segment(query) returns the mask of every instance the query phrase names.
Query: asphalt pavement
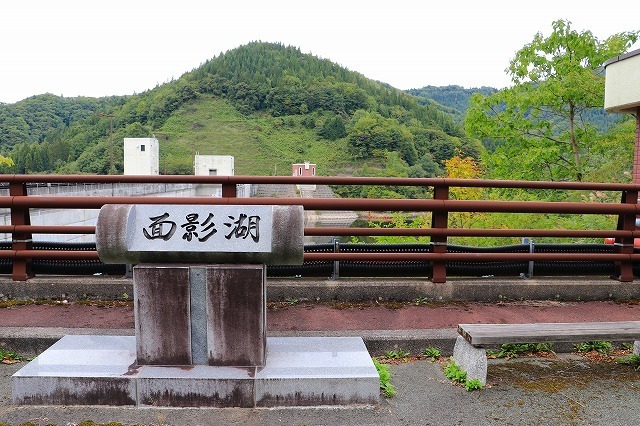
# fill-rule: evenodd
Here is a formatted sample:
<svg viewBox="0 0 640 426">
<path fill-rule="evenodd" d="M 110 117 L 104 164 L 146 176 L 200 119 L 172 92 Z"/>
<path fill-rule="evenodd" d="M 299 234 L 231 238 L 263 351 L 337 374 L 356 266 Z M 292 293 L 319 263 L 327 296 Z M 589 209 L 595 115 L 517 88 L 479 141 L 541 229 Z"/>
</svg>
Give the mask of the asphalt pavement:
<svg viewBox="0 0 640 426">
<path fill-rule="evenodd" d="M 490 360 L 488 386 L 481 390 L 469 392 L 453 384 L 444 377 L 441 363 L 424 360 L 407 362 L 391 366 L 393 384 L 398 392 L 392 399 L 381 396 L 379 405 L 375 406 L 261 409 L 205 409 L 131 408 L 96 406 L 16 406 L 11 404 L 9 376 L 20 368 L 20 364 L 0 366 L 0 419 L 11 426 L 28 422 L 38 425 L 76 425 L 88 419 L 98 424 L 117 422 L 127 425 L 220 425 L 225 424 L 260 425 L 541 425 L 632 425 L 640 423 L 640 373 L 628 366 L 611 363 L 593 363 L 576 356 L 560 354 L 558 359 L 534 358 L 523 358 L 508 360 Z"/>
<path fill-rule="evenodd" d="M 386 351 L 400 348 L 417 356 L 426 347 L 438 347 L 444 356 L 435 363 L 425 359 L 401 361 L 390 366 L 397 393 L 392 399 L 381 396 L 379 405 L 370 406 L 254 409 L 146 408 L 98 406 L 15 406 L 11 399 L 11 377 L 24 363 L 0 364 L 0 424 L 75 425 L 87 420 L 100 424 L 118 422 L 127 425 L 211 425 L 226 424 L 269 425 L 273 424 L 302 425 L 619 425 L 640 424 L 640 372 L 606 357 L 597 360 L 561 351 L 554 357 L 529 357 L 489 360 L 488 386 L 481 390 L 469 392 L 444 378 L 443 367 L 452 350 L 456 324 L 462 322 L 548 322 L 640 320 L 640 305 L 632 298 L 582 301 L 561 296 L 543 300 L 496 300 L 492 301 L 446 300 L 439 301 L 415 298 L 415 283 L 411 283 L 406 298 L 391 303 L 384 292 L 375 298 L 347 304 L 291 299 L 271 304 L 269 335 L 358 335 L 363 337 L 372 355 L 381 355 Z M 17 351 L 25 357 L 33 356 L 66 334 L 133 334 L 130 303 L 117 306 L 93 306 L 94 311 L 82 311 L 82 315 L 70 315 L 74 309 L 86 309 L 86 305 L 76 304 L 71 291 L 57 288 L 51 292 L 65 297 L 52 304 L 59 311 L 45 309 L 36 315 L 36 304 L 0 309 L 0 349 Z"/>
</svg>

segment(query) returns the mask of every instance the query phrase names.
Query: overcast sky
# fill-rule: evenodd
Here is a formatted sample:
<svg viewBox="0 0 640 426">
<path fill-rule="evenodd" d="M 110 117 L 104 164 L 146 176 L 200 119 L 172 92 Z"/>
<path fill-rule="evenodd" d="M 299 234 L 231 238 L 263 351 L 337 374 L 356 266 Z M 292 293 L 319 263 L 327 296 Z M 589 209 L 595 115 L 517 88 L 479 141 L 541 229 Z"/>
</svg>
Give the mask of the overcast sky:
<svg viewBox="0 0 640 426">
<path fill-rule="evenodd" d="M 403 90 L 431 85 L 440 86 L 454 84 L 469 88 L 482 86 L 505 87 L 511 83 L 504 71 L 516 51 L 531 41 L 538 31 L 548 36 L 554 19 L 569 19 L 576 30 L 589 30 L 602 41 L 616 32 L 640 29 L 640 6 L 635 2 L 588 2 L 571 0 L 524 2 L 502 1 L 431 1 L 323 0 L 315 2 L 279 0 L 209 1 L 116 0 L 98 1 L 76 0 L 22 0 L 3 2 L 0 15 L 0 102 L 12 103 L 37 94 L 51 93 L 68 97 L 137 94 L 177 77 L 221 53 L 256 40 L 281 43 L 298 47 L 305 53 L 311 53 Z"/>
</svg>

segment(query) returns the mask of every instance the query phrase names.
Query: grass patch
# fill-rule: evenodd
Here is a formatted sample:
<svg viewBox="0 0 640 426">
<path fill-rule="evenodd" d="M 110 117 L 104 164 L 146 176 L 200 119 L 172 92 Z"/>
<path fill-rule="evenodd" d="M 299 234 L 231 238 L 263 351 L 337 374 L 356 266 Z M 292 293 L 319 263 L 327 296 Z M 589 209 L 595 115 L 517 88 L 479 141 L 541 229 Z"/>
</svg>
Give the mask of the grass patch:
<svg viewBox="0 0 640 426">
<path fill-rule="evenodd" d="M 504 358 L 508 359 L 512 358 L 516 358 L 520 356 L 529 356 L 539 354 L 555 354 L 552 348 L 552 344 L 544 343 L 533 344 L 533 343 L 518 344 L 502 344 L 499 350 L 486 350 L 488 358 Z"/>
<path fill-rule="evenodd" d="M 621 364 L 624 364 L 629 365 L 636 369 L 636 370 L 640 370 L 640 356 L 635 354 L 630 354 L 629 356 L 625 357 L 619 357 L 615 358 L 615 361 Z"/>
<path fill-rule="evenodd" d="M 385 396 L 385 397 L 390 398 L 394 396 L 397 392 L 395 388 L 391 383 L 391 374 L 389 365 L 383 364 L 379 362 L 374 357 L 373 362 L 377 370 L 380 377 L 380 388 Z"/>
<path fill-rule="evenodd" d="M 202 95 L 198 99 L 185 104 L 168 119 L 160 130 L 170 136 L 168 142 L 160 148 L 160 161 L 162 169 L 166 154 L 168 174 L 174 172 L 176 167 L 190 167 L 193 153 L 197 151 L 203 155 L 231 155 L 235 157 L 236 175 L 290 175 L 292 162 L 310 161 L 316 163 L 322 175 L 334 175 L 338 169 L 346 167 L 352 161 L 348 154 L 346 138 L 330 141 L 318 136 L 314 129 L 308 129 L 301 124 L 303 116 L 295 116 L 274 117 L 265 113 L 254 113 L 246 116 L 237 111 L 229 102 L 211 95 Z"/>
<path fill-rule="evenodd" d="M 589 342 L 585 342 L 579 343 L 574 346 L 575 351 L 579 353 L 585 353 L 593 351 L 597 352 L 601 354 L 605 355 L 613 351 L 612 343 L 607 341 L 591 341 Z"/>
</svg>

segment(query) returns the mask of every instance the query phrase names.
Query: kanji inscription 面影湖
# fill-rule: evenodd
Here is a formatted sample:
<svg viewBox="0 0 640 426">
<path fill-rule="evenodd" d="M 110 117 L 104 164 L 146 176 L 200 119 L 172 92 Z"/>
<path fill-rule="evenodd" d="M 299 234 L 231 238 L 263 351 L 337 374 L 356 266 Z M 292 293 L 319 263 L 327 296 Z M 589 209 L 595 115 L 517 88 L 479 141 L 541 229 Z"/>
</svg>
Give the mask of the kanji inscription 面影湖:
<svg viewBox="0 0 640 426">
<path fill-rule="evenodd" d="M 256 252 L 269 251 L 271 247 L 272 210 L 269 206 L 167 206 L 144 205 L 136 206 L 134 218 L 134 229 L 138 229 L 139 234 L 129 235 L 129 247 L 152 251 L 166 251 L 170 250 L 185 251 L 215 251 L 232 252 L 243 251 Z"/>
</svg>

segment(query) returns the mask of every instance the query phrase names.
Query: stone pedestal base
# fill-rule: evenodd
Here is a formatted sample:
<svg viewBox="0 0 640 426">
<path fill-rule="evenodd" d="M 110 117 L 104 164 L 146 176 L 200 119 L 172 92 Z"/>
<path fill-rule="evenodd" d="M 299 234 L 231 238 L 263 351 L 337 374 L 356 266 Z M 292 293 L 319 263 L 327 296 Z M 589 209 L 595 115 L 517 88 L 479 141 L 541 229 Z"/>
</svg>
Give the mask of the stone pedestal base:
<svg viewBox="0 0 640 426">
<path fill-rule="evenodd" d="M 339 337 L 269 338 L 267 342 L 267 362 L 264 368 L 197 365 L 191 366 L 136 365 L 136 342 L 133 336 L 71 336 L 66 336 L 12 376 L 13 401 L 17 404 L 154 406 L 189 407 L 258 407 L 377 404 L 379 399 L 379 376 L 361 337 Z"/>
<path fill-rule="evenodd" d="M 137 344 L 137 363 L 141 365 L 180 365 L 263 366 L 265 362 L 266 328 L 266 265 L 215 265 L 143 264 L 134 266 L 134 281 L 135 321 Z"/>
</svg>

